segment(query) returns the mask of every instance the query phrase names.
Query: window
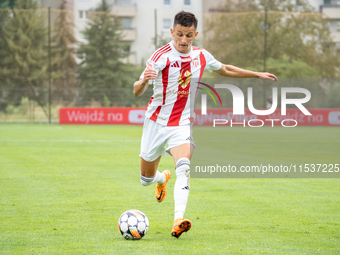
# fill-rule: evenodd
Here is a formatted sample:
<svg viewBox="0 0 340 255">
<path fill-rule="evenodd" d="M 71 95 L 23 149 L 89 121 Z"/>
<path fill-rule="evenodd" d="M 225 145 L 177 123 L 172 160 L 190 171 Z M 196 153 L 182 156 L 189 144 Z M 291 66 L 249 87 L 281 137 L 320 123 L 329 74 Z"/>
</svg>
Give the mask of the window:
<svg viewBox="0 0 340 255">
<path fill-rule="evenodd" d="M 163 22 L 163 29 L 167 30 L 171 28 L 171 19 L 164 19 Z"/>
<path fill-rule="evenodd" d="M 166 5 L 171 5 L 171 0 L 163 0 L 163 4 Z"/>
<path fill-rule="evenodd" d="M 191 0 L 184 0 L 184 5 L 191 5 Z"/>
<path fill-rule="evenodd" d="M 340 20 L 337 20 L 335 24 L 336 26 L 336 31 L 339 32 L 340 32 Z"/>
<path fill-rule="evenodd" d="M 336 48 L 340 53 L 340 42 L 336 42 L 336 43 L 335 46 L 336 44 Z"/>
<path fill-rule="evenodd" d="M 125 29 L 131 29 L 132 19 L 130 18 L 123 18 L 121 19 L 122 25 Z"/>
<path fill-rule="evenodd" d="M 124 52 L 128 53 L 131 52 L 131 45 L 129 44 L 124 47 Z"/>
<path fill-rule="evenodd" d="M 80 19 L 84 19 L 89 18 L 89 12 L 87 11 L 79 10 L 79 17 Z"/>
<path fill-rule="evenodd" d="M 332 30 L 332 26 L 331 22 L 328 21 L 326 24 L 326 25 L 331 32 Z"/>
</svg>

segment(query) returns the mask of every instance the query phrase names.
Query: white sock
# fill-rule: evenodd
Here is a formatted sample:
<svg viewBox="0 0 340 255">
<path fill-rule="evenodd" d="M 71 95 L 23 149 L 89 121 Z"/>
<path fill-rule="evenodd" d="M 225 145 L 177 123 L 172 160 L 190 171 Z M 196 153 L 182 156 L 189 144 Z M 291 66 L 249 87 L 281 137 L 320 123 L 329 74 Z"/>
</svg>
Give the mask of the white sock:
<svg viewBox="0 0 340 255">
<path fill-rule="evenodd" d="M 165 181 L 165 176 L 162 172 L 161 174 L 157 169 L 156 175 L 152 177 L 147 177 L 140 175 L 141 184 L 144 186 L 147 186 L 152 184 L 156 182 L 159 184 L 163 184 Z"/>
<path fill-rule="evenodd" d="M 177 178 L 175 184 L 174 190 L 175 210 L 175 219 L 180 218 L 184 218 L 184 215 L 188 199 L 190 187 L 190 160 L 187 158 L 180 158 L 176 164 L 176 174 Z"/>
</svg>

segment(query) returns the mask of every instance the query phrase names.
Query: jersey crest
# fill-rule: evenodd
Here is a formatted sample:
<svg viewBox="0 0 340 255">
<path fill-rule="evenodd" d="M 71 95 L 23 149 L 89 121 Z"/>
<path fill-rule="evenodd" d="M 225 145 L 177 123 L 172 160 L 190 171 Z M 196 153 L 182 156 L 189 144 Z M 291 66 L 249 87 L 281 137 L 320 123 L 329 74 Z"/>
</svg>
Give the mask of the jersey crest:
<svg viewBox="0 0 340 255">
<path fill-rule="evenodd" d="M 194 63 L 192 64 L 196 67 L 198 67 L 199 63 L 199 62 L 198 58 L 195 58 L 192 63 Z"/>
<path fill-rule="evenodd" d="M 180 86 L 184 89 L 186 88 L 189 83 L 191 79 L 192 73 L 190 71 L 186 70 L 183 76 L 183 71 L 185 70 L 182 70 L 179 77 L 178 76 L 178 80 L 177 80 Z"/>
</svg>

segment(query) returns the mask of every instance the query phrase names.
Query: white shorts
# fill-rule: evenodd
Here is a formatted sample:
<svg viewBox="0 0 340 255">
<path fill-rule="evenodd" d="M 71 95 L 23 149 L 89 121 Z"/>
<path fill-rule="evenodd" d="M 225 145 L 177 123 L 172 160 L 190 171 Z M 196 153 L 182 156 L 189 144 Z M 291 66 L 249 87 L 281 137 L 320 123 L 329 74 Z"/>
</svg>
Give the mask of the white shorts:
<svg viewBox="0 0 340 255">
<path fill-rule="evenodd" d="M 153 121 L 146 117 L 144 122 L 142 139 L 141 142 L 141 152 L 139 156 L 143 158 L 146 162 L 151 162 L 155 160 L 161 156 L 165 156 L 167 151 L 171 156 L 170 149 L 183 144 L 190 143 L 195 147 L 193 139 L 191 135 L 192 133 L 191 124 L 180 126 L 164 126 L 158 123 Z M 169 146 L 166 148 L 166 144 Z"/>
</svg>

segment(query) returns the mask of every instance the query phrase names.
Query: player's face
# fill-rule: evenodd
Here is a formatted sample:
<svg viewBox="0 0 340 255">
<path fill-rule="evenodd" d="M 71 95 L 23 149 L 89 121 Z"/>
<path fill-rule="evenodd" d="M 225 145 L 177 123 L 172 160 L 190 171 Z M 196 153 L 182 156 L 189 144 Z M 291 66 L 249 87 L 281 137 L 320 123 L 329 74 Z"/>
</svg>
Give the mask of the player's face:
<svg viewBox="0 0 340 255">
<path fill-rule="evenodd" d="M 185 27 L 178 24 L 177 23 L 175 27 L 174 28 L 170 30 L 172 35 L 174 38 L 174 46 L 178 52 L 185 54 L 189 53 L 190 52 L 193 40 L 197 37 L 198 33 L 193 25 L 190 27 Z"/>
</svg>

